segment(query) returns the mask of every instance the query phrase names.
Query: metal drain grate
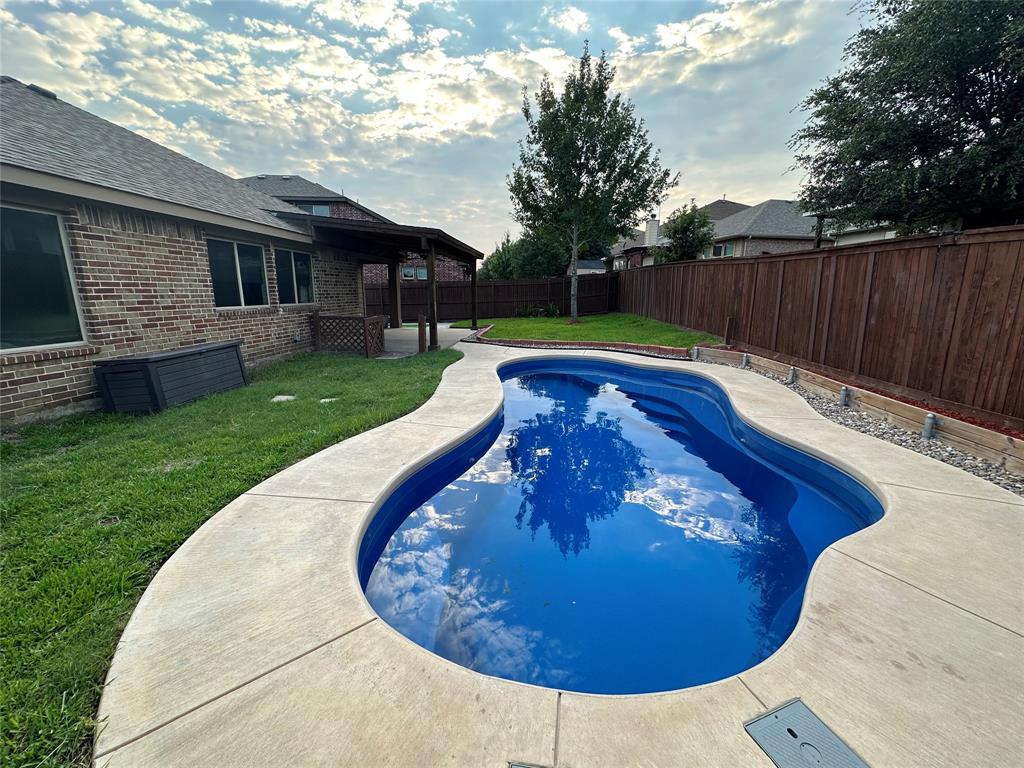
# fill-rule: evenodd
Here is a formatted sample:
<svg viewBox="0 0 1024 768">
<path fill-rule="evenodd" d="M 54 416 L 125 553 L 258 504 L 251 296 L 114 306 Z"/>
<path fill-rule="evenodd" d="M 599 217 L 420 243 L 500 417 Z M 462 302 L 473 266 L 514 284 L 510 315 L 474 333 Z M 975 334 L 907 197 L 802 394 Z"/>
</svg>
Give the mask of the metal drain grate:
<svg viewBox="0 0 1024 768">
<path fill-rule="evenodd" d="M 817 765 L 832 768 L 870 768 L 867 764 L 799 699 L 794 699 L 744 724 L 746 731 L 779 768 L 806 768 Z"/>
</svg>

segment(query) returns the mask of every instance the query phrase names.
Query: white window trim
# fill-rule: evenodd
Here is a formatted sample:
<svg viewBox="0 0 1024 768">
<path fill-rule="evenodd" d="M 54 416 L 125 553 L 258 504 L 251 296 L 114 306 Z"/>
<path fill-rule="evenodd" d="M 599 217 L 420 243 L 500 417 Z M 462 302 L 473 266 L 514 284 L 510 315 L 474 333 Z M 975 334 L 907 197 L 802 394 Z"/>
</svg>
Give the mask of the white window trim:
<svg viewBox="0 0 1024 768">
<path fill-rule="evenodd" d="M 211 276 L 211 292 L 213 296 L 214 309 L 219 310 L 255 309 L 273 306 L 270 300 L 269 284 L 266 266 L 266 249 L 262 243 L 230 240 L 219 237 L 207 237 L 207 262 L 209 266 L 209 241 L 214 240 L 231 244 L 233 248 L 236 278 L 236 282 L 239 293 L 239 298 L 242 303 L 238 305 L 220 306 L 216 305 L 216 298 L 212 283 L 212 269 L 210 270 Z M 245 304 L 245 300 L 242 285 L 238 252 L 238 245 L 248 245 L 260 248 L 263 274 L 263 282 L 267 297 L 266 303 L 256 304 Z"/>
<path fill-rule="evenodd" d="M 74 267 L 69 240 L 67 236 L 62 214 L 56 211 L 21 205 L 3 203 L 0 207 L 27 211 L 35 213 L 51 215 L 56 218 L 58 225 L 58 230 L 64 255 L 69 280 L 71 284 L 72 296 L 82 338 L 78 341 L 61 342 L 50 344 L 33 345 L 7 348 L 0 350 L 0 356 L 20 354 L 32 351 L 66 349 L 70 349 L 90 346 L 88 338 L 87 329 L 78 290 L 76 271 Z"/>
<path fill-rule="evenodd" d="M 310 306 L 316 304 L 316 285 L 313 267 L 313 254 L 303 251 L 296 251 L 292 249 L 283 249 L 274 248 L 275 264 L 275 274 L 276 272 L 276 254 L 279 252 L 288 252 L 292 271 L 293 293 L 297 301 L 289 302 L 282 302 L 280 298 L 280 291 L 278 288 L 278 304 L 281 306 Z M 303 302 L 298 302 L 297 275 L 295 268 L 295 254 L 308 256 L 310 265 L 310 285 L 311 301 Z"/>
</svg>

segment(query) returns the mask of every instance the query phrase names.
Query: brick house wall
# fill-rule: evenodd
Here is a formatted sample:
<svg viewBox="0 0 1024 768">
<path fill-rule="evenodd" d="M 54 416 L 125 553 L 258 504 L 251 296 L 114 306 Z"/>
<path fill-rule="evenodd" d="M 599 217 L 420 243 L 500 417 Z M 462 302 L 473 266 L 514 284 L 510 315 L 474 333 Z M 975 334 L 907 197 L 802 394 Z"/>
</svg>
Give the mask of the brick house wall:
<svg viewBox="0 0 1024 768">
<path fill-rule="evenodd" d="M 310 315 L 316 308 L 348 314 L 364 314 L 364 301 L 359 264 L 331 249 L 319 248 L 312 254 L 316 305 L 279 305 L 271 241 L 264 236 L 227 235 L 213 232 L 209 235 L 263 245 L 270 306 L 219 310 L 214 305 L 206 242 L 207 233 L 200 224 L 109 206 L 66 202 L 51 209 L 62 211 L 84 323 L 85 346 L 0 355 L 0 416 L 6 422 L 21 422 L 43 415 L 57 415 L 99 407 L 92 362 L 98 359 L 177 348 L 197 343 L 240 338 L 246 363 L 257 364 L 311 348 Z"/>
<path fill-rule="evenodd" d="M 387 221 L 382 217 L 374 214 L 343 201 L 334 201 L 329 203 L 330 215 L 334 217 L 362 221 Z"/>
<path fill-rule="evenodd" d="M 777 254 L 809 249 L 813 247 L 813 240 L 801 239 L 747 239 L 743 238 L 734 240 L 735 246 L 734 257 L 756 257 L 762 255 L 766 252 L 770 254 Z"/>
<path fill-rule="evenodd" d="M 461 263 L 439 255 L 436 260 L 437 281 L 461 281 L 469 278 L 469 274 L 466 269 Z M 365 264 L 364 269 L 364 280 L 366 285 L 387 284 L 387 266 L 383 264 Z M 427 261 L 424 257 L 409 258 L 402 262 L 402 266 L 427 267 Z M 417 282 L 412 280 L 404 280 L 408 283 Z"/>
</svg>

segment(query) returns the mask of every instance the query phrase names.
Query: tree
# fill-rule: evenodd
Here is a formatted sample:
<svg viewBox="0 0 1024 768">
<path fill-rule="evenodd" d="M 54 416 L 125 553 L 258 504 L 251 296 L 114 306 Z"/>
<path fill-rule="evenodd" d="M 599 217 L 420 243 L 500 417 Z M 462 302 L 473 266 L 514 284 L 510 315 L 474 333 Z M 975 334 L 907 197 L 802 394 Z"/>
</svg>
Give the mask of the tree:
<svg viewBox="0 0 1024 768">
<path fill-rule="evenodd" d="M 869 11 L 875 23 L 852 37 L 845 50 L 846 68 L 811 93 L 801 106 L 811 116 L 791 140 L 797 162 L 808 174 L 800 198 L 806 211 L 828 213 L 840 223 L 892 222 L 905 231 L 919 231 L 952 223 L 973 227 L 1012 223 L 1022 216 L 1021 185 L 1024 180 L 1024 1 L 1016 0 L 997 2 L 906 0 L 873 0 Z"/>
<path fill-rule="evenodd" d="M 633 104 L 619 94 L 609 93 L 615 73 L 604 54 L 594 63 L 586 45 L 576 68 L 567 77 L 560 97 L 546 74 L 535 97 L 536 114 L 531 106 L 528 90 L 524 88 L 522 110 L 527 123 L 527 136 L 520 144 L 519 161 L 508 178 L 514 218 L 529 232 L 551 232 L 569 249 L 571 282 L 571 320 L 577 321 L 577 264 L 580 253 L 590 248 L 603 254 L 602 248 L 614 235 L 625 235 L 645 214 L 653 210 L 678 179 L 661 167 L 659 154 L 648 139 L 643 120 L 635 117 Z"/>
<path fill-rule="evenodd" d="M 712 245 L 715 233 L 714 226 L 706 212 L 698 209 L 692 199 L 689 205 L 679 208 L 670 215 L 662 228 L 662 233 L 671 242 L 667 245 L 656 250 L 656 262 L 680 261 L 696 259 L 704 249 Z"/>
<path fill-rule="evenodd" d="M 514 277 L 513 270 L 514 253 L 519 241 L 512 241 L 508 232 L 506 232 L 502 241 L 496 245 L 494 251 L 486 257 L 478 271 L 478 279 L 485 280 L 511 279 Z"/>
</svg>

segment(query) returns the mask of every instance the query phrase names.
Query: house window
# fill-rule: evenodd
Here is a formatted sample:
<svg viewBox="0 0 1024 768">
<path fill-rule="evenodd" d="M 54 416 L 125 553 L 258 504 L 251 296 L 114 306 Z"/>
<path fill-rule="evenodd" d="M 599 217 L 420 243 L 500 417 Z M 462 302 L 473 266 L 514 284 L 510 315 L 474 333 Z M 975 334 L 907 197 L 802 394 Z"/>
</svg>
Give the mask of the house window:
<svg viewBox="0 0 1024 768">
<path fill-rule="evenodd" d="M 329 205 L 325 204 L 307 203 L 295 203 L 295 206 L 310 214 L 320 216 L 331 216 Z"/>
<path fill-rule="evenodd" d="M 59 217 L 55 214 L 4 206 L 0 211 L 2 222 L 2 247 L 0 251 L 0 348 L 5 350 L 27 347 L 36 347 L 83 342 L 84 338 L 69 258 Z"/>
<path fill-rule="evenodd" d="M 275 250 L 275 258 L 279 303 L 284 304 L 298 304 L 313 303 L 314 297 L 311 258 L 311 254 L 284 250 Z"/>
<path fill-rule="evenodd" d="M 416 277 L 416 271 L 415 267 L 410 265 L 411 266 L 402 266 L 402 279 L 407 280 L 414 280 Z"/>
<path fill-rule="evenodd" d="M 729 243 L 717 244 L 705 248 L 702 253 L 702 258 L 710 258 L 733 257 L 736 243 L 730 242 Z"/>
<path fill-rule="evenodd" d="M 428 280 L 428 270 L 426 266 L 420 266 L 416 268 L 416 280 Z"/>
<path fill-rule="evenodd" d="M 212 239 L 208 239 L 208 253 L 216 307 L 236 307 L 268 305 L 269 301 L 262 246 Z"/>
</svg>

